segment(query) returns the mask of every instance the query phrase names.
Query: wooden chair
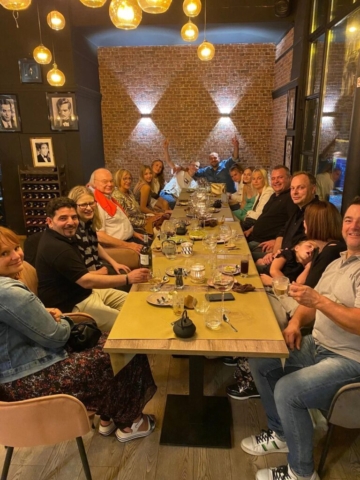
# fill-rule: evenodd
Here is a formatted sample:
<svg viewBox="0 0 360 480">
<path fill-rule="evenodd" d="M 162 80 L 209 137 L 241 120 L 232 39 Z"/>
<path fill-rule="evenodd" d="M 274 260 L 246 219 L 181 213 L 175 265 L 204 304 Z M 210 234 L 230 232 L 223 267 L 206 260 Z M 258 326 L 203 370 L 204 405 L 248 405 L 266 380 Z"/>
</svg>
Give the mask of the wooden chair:
<svg viewBox="0 0 360 480">
<path fill-rule="evenodd" d="M 319 475 L 321 475 L 327 456 L 334 427 L 336 425 L 346 428 L 353 429 L 360 429 L 360 383 L 353 383 L 345 386 L 339 389 L 332 401 L 327 417 L 329 428 L 326 436 L 325 443 L 321 456 L 318 468 L 317 470 Z"/>
<path fill-rule="evenodd" d="M 87 480 L 92 480 L 91 474 L 83 442 L 82 437 L 90 431 L 90 423 L 85 406 L 75 397 L 60 394 L 21 401 L 11 402 L 0 402 L 0 444 L 7 446 L 7 450 L 2 473 L 1 480 L 7 480 L 10 465 L 14 447 L 31 447 L 41 445 L 51 445 L 76 438 L 77 444 L 85 474 Z"/>
</svg>

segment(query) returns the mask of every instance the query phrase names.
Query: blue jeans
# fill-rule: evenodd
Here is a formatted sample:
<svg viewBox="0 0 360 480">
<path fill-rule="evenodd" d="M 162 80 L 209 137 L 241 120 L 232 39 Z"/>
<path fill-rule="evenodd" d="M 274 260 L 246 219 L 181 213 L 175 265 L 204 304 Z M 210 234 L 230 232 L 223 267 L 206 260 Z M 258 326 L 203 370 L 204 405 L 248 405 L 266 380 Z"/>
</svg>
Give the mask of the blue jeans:
<svg viewBox="0 0 360 480">
<path fill-rule="evenodd" d="M 313 452 L 313 426 L 308 409 L 318 409 L 327 411 L 335 394 L 342 386 L 360 381 L 360 363 L 336 354 L 316 344 L 311 334 L 303 338 L 300 350 L 291 351 L 283 369 L 279 359 L 253 358 L 249 360 L 250 368 L 268 418 L 268 427 L 275 432 L 282 440 L 286 440 L 289 449 L 288 462 L 295 473 L 300 476 L 311 476 L 314 471 Z"/>
<path fill-rule="evenodd" d="M 159 195 L 160 197 L 165 199 L 168 202 L 170 209 L 174 209 L 176 203 L 176 199 L 173 195 L 168 193 L 164 191 L 160 191 Z"/>
</svg>

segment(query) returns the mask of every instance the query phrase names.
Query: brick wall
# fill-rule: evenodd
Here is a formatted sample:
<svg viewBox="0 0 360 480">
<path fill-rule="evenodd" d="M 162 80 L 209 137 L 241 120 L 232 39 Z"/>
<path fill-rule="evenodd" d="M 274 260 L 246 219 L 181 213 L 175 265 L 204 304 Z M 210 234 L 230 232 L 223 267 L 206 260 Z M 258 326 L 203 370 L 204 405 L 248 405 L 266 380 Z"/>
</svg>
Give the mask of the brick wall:
<svg viewBox="0 0 360 480">
<path fill-rule="evenodd" d="M 274 86 L 274 70 L 275 46 L 271 44 L 244 44 L 238 45 L 216 45 L 216 54 L 212 62 L 201 62 L 197 57 L 195 46 L 164 47 L 130 47 L 100 48 L 98 53 L 101 88 L 105 159 L 107 167 L 113 171 L 121 167 L 127 167 L 137 179 L 140 164 L 149 162 L 162 156 L 162 143 L 165 138 L 170 139 L 170 152 L 174 161 L 183 162 L 198 158 L 205 165 L 210 151 L 218 151 L 222 159 L 231 155 L 231 138 L 236 133 L 240 141 L 240 156 L 244 164 L 269 166 L 272 157 L 273 109 L 272 93 Z M 230 118 L 221 119 L 219 110 L 231 110 Z M 151 111 L 151 119 L 141 118 L 140 111 L 144 113 Z M 169 179 L 169 168 L 165 171 Z"/>
</svg>

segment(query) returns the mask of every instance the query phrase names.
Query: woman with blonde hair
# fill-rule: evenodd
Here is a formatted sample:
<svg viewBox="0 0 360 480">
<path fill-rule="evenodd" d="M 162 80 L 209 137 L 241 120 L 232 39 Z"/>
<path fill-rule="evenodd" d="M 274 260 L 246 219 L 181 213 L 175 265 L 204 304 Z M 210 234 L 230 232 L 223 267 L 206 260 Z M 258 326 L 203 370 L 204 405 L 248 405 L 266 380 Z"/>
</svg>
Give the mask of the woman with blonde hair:
<svg viewBox="0 0 360 480">
<path fill-rule="evenodd" d="M 163 213 L 167 210 L 165 210 L 159 206 L 158 201 L 153 208 L 151 202 L 151 187 L 153 178 L 153 174 L 150 166 L 146 165 L 142 165 L 140 169 L 140 176 L 139 180 L 135 186 L 133 190 L 134 195 L 137 202 L 139 203 L 141 212 L 147 214 L 151 214 L 157 212 L 161 212 Z"/>
<path fill-rule="evenodd" d="M 152 208 L 159 208 L 164 211 L 166 211 L 170 208 L 168 203 L 165 199 L 160 197 L 160 191 L 162 191 L 166 183 L 164 175 L 164 163 L 161 159 L 157 159 L 151 162 L 151 169 L 153 176 L 151 183 L 151 198 L 150 202 Z"/>
<path fill-rule="evenodd" d="M 251 210 L 255 202 L 256 192 L 251 183 L 252 173 L 254 171 L 254 167 L 247 167 L 244 171 L 242 177 L 243 186 L 242 193 L 242 201 L 240 207 L 240 209 L 233 211 L 233 215 L 240 220 L 244 220 L 247 212 Z"/>
<path fill-rule="evenodd" d="M 131 172 L 126 169 L 120 169 L 114 174 L 115 187 L 116 187 L 112 195 L 125 211 L 134 229 L 140 233 L 146 232 L 152 234 L 153 232 L 153 222 L 162 217 L 162 214 L 155 214 L 155 216 L 147 217 L 145 213 L 142 212 L 140 206 L 131 190 L 132 176 Z"/>
<path fill-rule="evenodd" d="M 103 274 L 114 273 L 112 274 L 126 273 L 131 270 L 125 265 L 117 263 L 105 250 L 99 243 L 96 232 L 102 226 L 93 192 L 85 186 L 76 186 L 69 192 L 68 197 L 75 201 L 77 208 L 77 213 L 79 217 L 79 226 L 76 233 L 78 247 L 83 258 L 87 269 L 99 274 Z"/>
<path fill-rule="evenodd" d="M 241 226 L 246 237 L 252 232 L 247 232 L 255 223 L 258 218 L 261 214 L 265 205 L 271 196 L 274 192 L 271 186 L 269 186 L 268 179 L 267 171 L 262 168 L 255 168 L 252 174 L 252 178 L 251 183 L 256 192 L 255 200 L 252 209 L 248 211 L 244 219 L 241 223 Z"/>
</svg>

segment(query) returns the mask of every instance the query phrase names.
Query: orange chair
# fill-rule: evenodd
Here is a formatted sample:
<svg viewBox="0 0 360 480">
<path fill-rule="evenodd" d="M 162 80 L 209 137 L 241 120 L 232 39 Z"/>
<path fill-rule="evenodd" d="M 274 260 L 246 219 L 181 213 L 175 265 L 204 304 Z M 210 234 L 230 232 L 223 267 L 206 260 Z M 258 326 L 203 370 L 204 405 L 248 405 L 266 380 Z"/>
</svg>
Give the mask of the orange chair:
<svg viewBox="0 0 360 480">
<path fill-rule="evenodd" d="M 67 395 L 60 394 L 15 402 L 0 402 L 0 444 L 8 446 L 2 473 L 1 480 L 6 480 L 7 478 L 14 447 L 31 447 L 41 445 L 48 445 L 58 443 L 76 438 L 77 444 L 85 474 L 87 480 L 92 480 L 91 474 L 82 438 L 91 429 L 87 409 L 77 398 Z"/>
</svg>

